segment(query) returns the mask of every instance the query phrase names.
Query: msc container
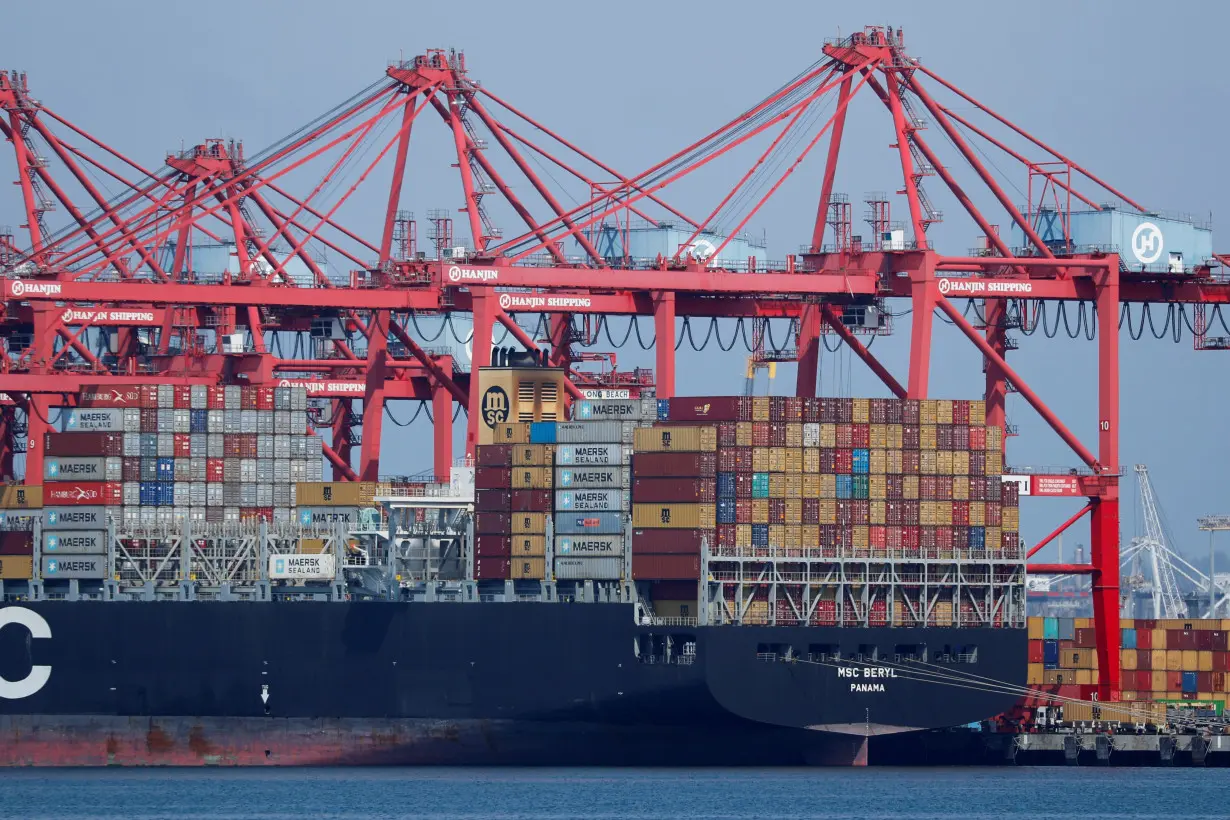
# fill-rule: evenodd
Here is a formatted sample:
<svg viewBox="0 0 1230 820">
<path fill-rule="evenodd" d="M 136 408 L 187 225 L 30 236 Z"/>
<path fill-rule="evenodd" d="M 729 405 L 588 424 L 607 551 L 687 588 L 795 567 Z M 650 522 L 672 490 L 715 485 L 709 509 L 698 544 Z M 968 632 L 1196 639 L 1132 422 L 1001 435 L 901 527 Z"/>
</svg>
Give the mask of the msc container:
<svg viewBox="0 0 1230 820">
<path fill-rule="evenodd" d="M 579 490 L 557 490 L 555 494 L 555 510 L 560 511 L 592 512 L 607 511 L 616 511 L 626 508 L 627 497 L 622 489 L 581 489 Z"/>
<path fill-rule="evenodd" d="M 101 579 L 107 576 L 107 559 L 105 555 L 88 555 L 52 556 L 44 555 L 41 564 L 42 575 L 43 579 Z"/>
<path fill-rule="evenodd" d="M 556 444 L 556 422 L 547 421 L 530 422 L 530 431 L 529 440 L 531 444 Z"/>
<path fill-rule="evenodd" d="M 637 477 L 633 479 L 632 498 L 634 502 L 648 502 L 653 503 L 662 502 L 697 503 L 706 502 L 711 503 L 715 501 L 715 484 L 713 480 L 692 478 L 671 478 Z"/>
<path fill-rule="evenodd" d="M 546 550 L 546 536 L 539 534 L 515 534 L 509 538 L 509 555 L 514 558 L 533 557 L 544 557 Z"/>
<path fill-rule="evenodd" d="M 40 485 L 0 485 L 0 509 L 24 509 L 39 508 L 43 506 L 44 488 Z"/>
<path fill-rule="evenodd" d="M 499 557 L 480 557 L 475 559 L 475 571 L 474 576 L 476 580 L 507 579 L 511 578 L 511 558 L 501 556 Z"/>
<path fill-rule="evenodd" d="M 636 428 L 634 435 L 634 448 L 636 452 L 711 452 L 717 449 L 717 437 L 716 428 L 711 426 L 688 426 L 666 425 L 662 426 Z"/>
<path fill-rule="evenodd" d="M 615 466 L 558 467 L 555 472 L 555 486 L 563 489 L 606 488 L 620 488 L 628 486 L 630 478 L 630 471 L 628 467 Z"/>
<path fill-rule="evenodd" d="M 595 535 L 591 536 L 561 536 L 555 540 L 555 551 L 557 556 L 575 556 L 588 557 L 622 555 L 624 551 L 624 537 L 620 535 Z"/>
<path fill-rule="evenodd" d="M 47 433 L 44 437 L 44 456 L 83 456 L 87 457 L 108 456 L 124 456 L 123 448 L 124 434 L 119 432 L 74 432 L 72 433 Z"/>
<path fill-rule="evenodd" d="M 625 449 L 621 444 L 613 443 L 598 443 L 596 444 L 563 444 L 557 447 L 556 454 L 556 464 L 561 465 L 583 465 L 606 466 L 621 465 L 625 459 Z"/>
<path fill-rule="evenodd" d="M 538 534 L 545 533 L 548 514 L 543 512 L 518 512 L 510 514 L 511 524 L 511 533 L 516 534 Z"/>
<path fill-rule="evenodd" d="M 554 459 L 554 446 L 543 444 L 528 444 L 526 445 L 511 445 L 512 466 L 516 467 L 529 466 L 552 466 Z"/>
<path fill-rule="evenodd" d="M 708 531 L 700 529 L 683 530 L 679 529 L 643 529 L 639 528 L 632 531 L 632 551 L 634 555 L 649 554 L 663 554 L 700 555 L 702 544 Z M 710 547 L 715 546 L 710 535 Z"/>
<path fill-rule="evenodd" d="M 716 396 L 714 397 L 676 397 L 666 400 L 659 400 L 659 418 L 668 418 L 673 421 L 752 421 L 752 401 L 749 397 L 731 396 Z M 660 410 L 664 401 L 667 406 L 667 415 L 663 416 Z"/>
<path fill-rule="evenodd" d="M 669 528 L 694 529 L 698 528 L 711 529 L 716 526 L 716 508 L 715 504 L 679 503 L 633 503 L 632 508 L 632 522 L 634 527 L 643 528 Z"/>
<path fill-rule="evenodd" d="M 515 579 L 542 579 L 546 577 L 546 569 L 545 558 L 539 557 L 512 557 L 511 562 L 511 577 Z"/>
<path fill-rule="evenodd" d="M 700 576 L 700 557 L 688 555 L 645 554 L 633 556 L 631 574 L 633 580 L 698 580 Z"/>
<path fill-rule="evenodd" d="M 371 502 L 371 498 L 363 499 L 363 485 L 370 482 L 298 482 L 296 490 L 298 504 L 302 506 L 330 506 L 357 507 Z"/>
<path fill-rule="evenodd" d="M 43 542 L 42 546 L 44 553 L 75 554 L 102 554 L 106 552 L 107 544 L 106 532 L 98 530 L 68 530 L 64 531 L 48 531 L 43 533 Z"/>
<path fill-rule="evenodd" d="M 554 574 L 557 579 L 568 580 L 581 580 L 585 579 L 600 580 L 617 580 L 623 577 L 623 557 L 556 557 L 554 567 Z"/>
<path fill-rule="evenodd" d="M 657 476 L 697 477 L 713 477 L 716 473 L 717 459 L 715 453 L 638 453 L 632 457 L 634 476 L 652 477 Z"/>
<path fill-rule="evenodd" d="M 553 473 L 552 469 L 548 467 L 519 467 L 511 469 L 511 486 L 515 489 L 548 489 L 552 487 Z"/>
<path fill-rule="evenodd" d="M 28 556 L 33 554 L 33 533 L 28 531 L 0 531 L 0 556 Z"/>
<path fill-rule="evenodd" d="M 33 578 L 33 556 L 22 556 L 0 555 L 0 580 L 27 580 Z"/>
<path fill-rule="evenodd" d="M 554 530 L 557 535 L 574 535 L 581 534 L 588 535 L 619 534 L 623 533 L 625 516 L 621 513 L 610 512 L 588 513 L 565 513 L 561 512 L 554 515 Z"/>
</svg>

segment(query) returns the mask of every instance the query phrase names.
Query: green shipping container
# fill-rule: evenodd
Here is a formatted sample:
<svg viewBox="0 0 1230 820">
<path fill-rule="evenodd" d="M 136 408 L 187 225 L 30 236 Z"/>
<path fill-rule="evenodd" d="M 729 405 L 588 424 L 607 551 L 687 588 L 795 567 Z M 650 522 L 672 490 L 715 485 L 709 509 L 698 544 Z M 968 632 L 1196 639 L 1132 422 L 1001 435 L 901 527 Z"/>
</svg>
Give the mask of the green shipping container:
<svg viewBox="0 0 1230 820">
<path fill-rule="evenodd" d="M 852 494 L 854 499 L 869 499 L 869 483 L 870 477 L 867 475 L 853 475 L 853 492 Z"/>
<path fill-rule="evenodd" d="M 770 477 L 768 473 L 754 473 L 752 483 L 752 497 L 758 499 L 765 499 L 770 497 Z"/>
</svg>

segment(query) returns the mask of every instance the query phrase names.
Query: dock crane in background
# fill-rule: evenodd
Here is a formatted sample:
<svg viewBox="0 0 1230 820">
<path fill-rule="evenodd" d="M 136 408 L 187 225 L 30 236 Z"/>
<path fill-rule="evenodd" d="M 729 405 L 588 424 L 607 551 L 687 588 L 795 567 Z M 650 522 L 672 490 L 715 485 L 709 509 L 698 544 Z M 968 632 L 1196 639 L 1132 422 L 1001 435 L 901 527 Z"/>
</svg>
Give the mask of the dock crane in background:
<svg viewBox="0 0 1230 820">
<path fill-rule="evenodd" d="M 1131 566 L 1131 571 L 1125 578 L 1127 588 L 1135 592 L 1148 593 L 1152 603 L 1151 618 L 1181 618 L 1187 616 L 1187 607 L 1181 595 L 1175 575 L 1174 562 L 1187 563 L 1170 548 L 1146 465 L 1138 464 L 1133 467 L 1137 477 L 1138 495 L 1144 530 L 1144 534 L 1133 538 L 1121 557 L 1121 567 Z M 1146 565 L 1149 572 L 1147 578 L 1144 571 Z"/>
</svg>

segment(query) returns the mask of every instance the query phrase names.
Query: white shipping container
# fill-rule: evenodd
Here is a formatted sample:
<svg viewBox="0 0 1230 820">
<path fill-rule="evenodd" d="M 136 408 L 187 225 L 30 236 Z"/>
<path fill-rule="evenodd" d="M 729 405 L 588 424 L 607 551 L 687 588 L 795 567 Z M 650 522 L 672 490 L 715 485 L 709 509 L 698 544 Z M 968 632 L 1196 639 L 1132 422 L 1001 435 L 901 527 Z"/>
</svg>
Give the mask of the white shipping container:
<svg viewBox="0 0 1230 820">
<path fill-rule="evenodd" d="M 207 410 L 207 432 L 210 434 L 221 434 L 225 432 L 225 411 L 221 410 Z"/>
<path fill-rule="evenodd" d="M 291 439 L 289 435 L 274 435 L 274 452 L 273 457 L 276 459 L 289 459 L 291 456 Z"/>
<path fill-rule="evenodd" d="M 228 410 L 240 410 L 242 406 L 242 390 L 240 386 L 233 385 L 229 385 L 224 388 L 224 407 Z"/>
<path fill-rule="evenodd" d="M 165 407 L 157 411 L 157 424 L 158 432 L 175 432 L 174 428 L 175 422 L 175 410 L 170 407 Z"/>
<path fill-rule="evenodd" d="M 290 434 L 294 436 L 304 436 L 308 433 L 307 424 L 307 418 L 305 412 L 292 411 L 291 417 Z"/>
<path fill-rule="evenodd" d="M 182 481 L 176 481 L 172 486 L 172 505 L 176 507 L 185 507 L 189 505 L 190 501 L 190 483 Z"/>
<path fill-rule="evenodd" d="M 290 411 L 278 410 L 274 414 L 274 431 L 275 435 L 289 435 L 291 431 L 291 415 Z"/>
<path fill-rule="evenodd" d="M 273 411 L 259 411 L 257 414 L 257 428 L 256 433 L 264 435 L 271 435 L 274 433 L 273 424 Z"/>
<path fill-rule="evenodd" d="M 140 408 L 125 408 L 123 412 L 124 414 L 123 428 L 126 433 L 140 433 Z"/>
<path fill-rule="evenodd" d="M 123 436 L 123 443 L 122 456 L 130 458 L 139 458 L 141 455 L 141 435 L 137 432 L 125 432 Z"/>
<path fill-rule="evenodd" d="M 239 461 L 240 470 L 239 475 L 240 482 L 251 483 L 257 481 L 257 460 L 250 458 L 244 458 Z"/>
<path fill-rule="evenodd" d="M 185 506 L 172 507 L 172 520 L 177 525 L 181 525 L 189 519 L 189 507 Z"/>
<path fill-rule="evenodd" d="M 189 513 L 188 520 L 192 522 L 205 522 L 207 519 L 207 514 L 205 508 L 202 506 L 194 506 L 189 508 Z"/>
<path fill-rule="evenodd" d="M 208 400 L 208 388 L 204 385 L 194 385 L 190 387 L 190 405 L 191 409 L 202 410 L 207 408 Z"/>
<path fill-rule="evenodd" d="M 223 506 L 240 506 L 242 503 L 242 485 L 238 483 L 223 483 Z"/>
<path fill-rule="evenodd" d="M 191 433 L 191 414 L 190 410 L 184 409 L 177 409 L 173 411 L 173 432 L 178 433 Z"/>
<path fill-rule="evenodd" d="M 174 433 L 167 432 L 157 434 L 157 456 L 169 458 L 174 457 Z"/>
<path fill-rule="evenodd" d="M 141 501 L 140 494 L 140 482 L 132 481 L 123 483 L 122 500 L 124 505 L 140 505 Z"/>
<path fill-rule="evenodd" d="M 573 421 L 600 421 L 607 420 L 630 421 L 646 420 L 655 421 L 657 417 L 656 399 L 650 407 L 639 399 L 596 399 L 575 402 L 573 406 Z"/>
<path fill-rule="evenodd" d="M 277 523 L 293 523 L 296 519 L 296 514 L 294 509 L 286 506 L 275 506 L 273 512 L 273 521 Z"/>
<path fill-rule="evenodd" d="M 273 580 L 329 580 L 335 577 L 336 571 L 335 557 L 328 553 L 303 555 L 293 554 L 275 554 L 269 556 L 269 578 Z"/>
<path fill-rule="evenodd" d="M 107 459 L 102 457 L 82 457 L 60 456 L 44 458 L 44 481 L 85 481 L 89 482 L 111 480 L 106 478 Z"/>
<path fill-rule="evenodd" d="M 312 459 L 307 461 L 307 473 L 306 480 L 310 482 L 316 482 L 323 481 L 323 463 L 322 459 Z"/>
<path fill-rule="evenodd" d="M 625 550 L 624 535 L 568 535 L 555 538 L 555 552 L 557 557 L 601 557 L 622 556 Z"/>
<path fill-rule="evenodd" d="M 242 411 L 238 409 L 228 409 L 224 413 L 224 417 L 223 432 L 227 434 L 237 434 L 241 432 L 241 427 Z"/>
<path fill-rule="evenodd" d="M 555 494 L 555 510 L 559 512 L 597 512 L 618 511 L 628 509 L 628 489 L 579 489 L 577 490 L 558 490 Z"/>
<path fill-rule="evenodd" d="M 269 483 L 276 480 L 274 469 L 274 460 L 267 458 L 259 458 L 256 462 L 256 481 L 262 483 Z"/>
<path fill-rule="evenodd" d="M 125 506 L 121 508 L 123 521 L 126 526 L 134 526 L 140 523 L 141 509 L 139 506 Z"/>
<path fill-rule="evenodd" d="M 293 436 L 291 439 L 291 458 L 297 458 L 302 459 L 317 455 L 321 452 L 318 446 L 315 451 L 310 450 L 312 439 L 305 436 Z"/>
<path fill-rule="evenodd" d="M 205 457 L 197 457 L 195 456 L 189 459 L 190 468 L 189 473 L 189 480 L 195 482 L 202 482 L 206 481 L 207 475 L 207 461 Z"/>
<path fill-rule="evenodd" d="M 254 483 L 242 483 L 240 486 L 240 498 L 239 503 L 241 507 L 253 507 L 258 506 L 257 495 L 257 485 Z"/>
<path fill-rule="evenodd" d="M 274 391 L 274 406 L 275 410 L 291 410 L 291 387 L 276 387 Z"/>
<path fill-rule="evenodd" d="M 211 432 L 208 436 L 208 443 L 206 452 L 207 458 L 223 458 L 225 453 L 225 442 L 223 434 Z"/>
<path fill-rule="evenodd" d="M 187 482 L 193 480 L 191 468 L 192 460 L 189 458 L 176 458 L 174 461 L 174 480 L 178 482 Z"/>
<path fill-rule="evenodd" d="M 556 425 L 556 442 L 562 444 L 621 443 L 623 434 L 622 423 L 617 421 L 594 421 L 590 422 L 561 422 Z"/>
<path fill-rule="evenodd" d="M 155 509 L 155 520 L 157 524 L 164 525 L 169 525 L 174 523 L 174 508 L 167 506 L 160 506 Z"/>
<path fill-rule="evenodd" d="M 307 410 L 307 392 L 305 387 L 300 386 L 290 388 L 291 392 L 290 397 L 290 410 L 295 411 L 302 412 Z"/>
<path fill-rule="evenodd" d="M 555 562 L 555 578 L 566 580 L 617 580 L 623 577 L 623 557 L 556 557 Z"/>
<path fill-rule="evenodd" d="M 803 447 L 816 447 L 820 446 L 820 425 L 817 423 L 803 423 Z"/>
<path fill-rule="evenodd" d="M 209 482 L 206 486 L 206 506 L 219 507 L 223 506 L 223 484 L 216 482 Z"/>
<path fill-rule="evenodd" d="M 225 458 L 223 464 L 223 481 L 227 483 L 237 483 L 241 481 L 241 476 L 240 459 L 236 458 Z"/>
<path fill-rule="evenodd" d="M 122 432 L 124 428 L 124 415 L 123 408 L 77 408 L 60 410 L 61 429 L 66 432 Z"/>
<path fill-rule="evenodd" d="M 625 461 L 625 449 L 621 444 L 613 443 L 563 445 L 557 446 L 556 457 L 556 465 L 606 466 L 623 465 Z"/>
<path fill-rule="evenodd" d="M 157 389 L 157 398 L 159 407 L 165 407 L 169 408 L 173 406 L 174 402 L 174 387 L 171 385 L 159 385 Z"/>
<path fill-rule="evenodd" d="M 189 505 L 196 507 L 204 507 L 207 503 L 207 484 L 203 481 L 194 481 L 190 483 L 189 496 Z"/>
<path fill-rule="evenodd" d="M 143 525 L 153 525 L 157 523 L 158 518 L 157 511 L 162 508 L 149 506 L 142 506 L 140 509 L 140 523 Z"/>
<path fill-rule="evenodd" d="M 242 410 L 240 413 L 240 432 L 244 434 L 257 434 L 257 411 L 253 410 Z"/>
<path fill-rule="evenodd" d="M 271 507 L 274 505 L 273 496 L 273 488 L 271 484 L 265 483 L 258 483 L 256 486 L 256 506 L 261 507 Z"/>
<path fill-rule="evenodd" d="M 274 451 L 274 436 L 269 434 L 260 434 L 257 438 L 257 457 L 260 459 L 271 459 L 275 458 Z"/>
<path fill-rule="evenodd" d="M 306 462 L 299 459 L 293 459 L 288 462 L 290 467 L 289 472 L 290 480 L 297 483 L 307 481 L 307 475 Z"/>
<path fill-rule="evenodd" d="M 206 458 L 208 454 L 208 434 L 204 433 L 194 433 L 190 435 L 190 456 Z"/>
<path fill-rule="evenodd" d="M 239 506 L 227 506 L 223 508 L 223 522 L 235 523 L 241 521 L 241 512 Z"/>
<path fill-rule="evenodd" d="M 276 507 L 291 507 L 293 503 L 290 490 L 293 485 L 285 483 L 279 482 L 272 485 L 273 497 L 272 505 Z"/>
</svg>

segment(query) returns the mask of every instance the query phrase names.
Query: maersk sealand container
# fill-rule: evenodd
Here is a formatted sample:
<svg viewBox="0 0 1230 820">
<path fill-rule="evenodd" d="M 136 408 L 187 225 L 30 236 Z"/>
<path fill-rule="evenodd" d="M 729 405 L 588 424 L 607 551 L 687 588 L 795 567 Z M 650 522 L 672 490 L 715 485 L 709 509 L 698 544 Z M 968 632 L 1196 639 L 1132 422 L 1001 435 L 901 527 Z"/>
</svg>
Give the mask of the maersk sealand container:
<svg viewBox="0 0 1230 820">
<path fill-rule="evenodd" d="M 1070 231 L 1072 252 L 1096 250 L 1119 253 L 1122 267 L 1128 271 L 1158 273 L 1184 273 L 1213 258 L 1212 225 L 1189 218 L 1170 217 L 1152 213 L 1139 213 L 1107 206 L 1100 211 L 1075 211 L 1070 213 Z M 1064 230 L 1060 213 L 1052 209 L 1044 209 L 1034 217 L 1034 228 L 1044 241 L 1056 248 L 1064 245 Z M 1030 244 L 1019 227 L 1014 226 L 1012 236 L 1013 247 L 1026 248 Z"/>
</svg>

